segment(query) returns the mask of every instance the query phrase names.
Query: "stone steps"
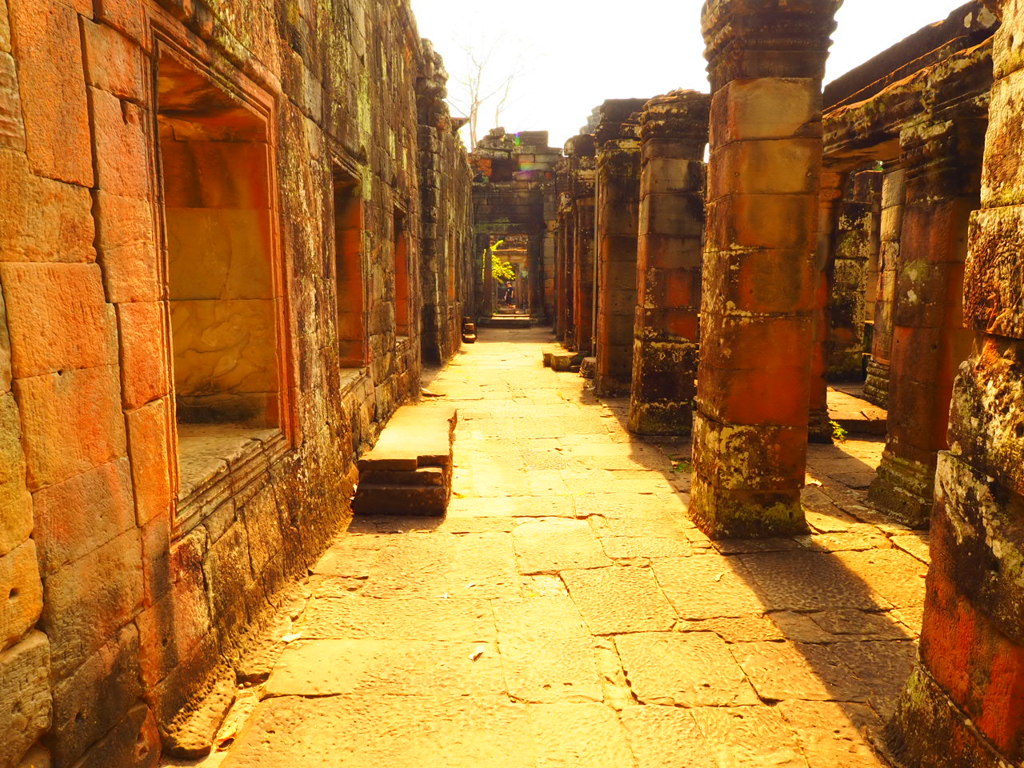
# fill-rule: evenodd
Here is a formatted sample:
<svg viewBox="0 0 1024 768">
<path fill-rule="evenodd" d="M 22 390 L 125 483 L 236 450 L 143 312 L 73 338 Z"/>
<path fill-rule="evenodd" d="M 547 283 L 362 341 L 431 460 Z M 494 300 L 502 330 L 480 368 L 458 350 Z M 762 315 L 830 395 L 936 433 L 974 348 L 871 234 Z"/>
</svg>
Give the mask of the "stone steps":
<svg viewBox="0 0 1024 768">
<path fill-rule="evenodd" d="M 448 406 L 424 403 L 404 406 L 397 411 L 383 431 L 376 446 L 358 460 L 359 482 L 353 508 L 356 514 L 380 514 L 426 516 L 444 516 L 451 495 L 452 477 L 452 450 L 458 411 Z"/>
</svg>

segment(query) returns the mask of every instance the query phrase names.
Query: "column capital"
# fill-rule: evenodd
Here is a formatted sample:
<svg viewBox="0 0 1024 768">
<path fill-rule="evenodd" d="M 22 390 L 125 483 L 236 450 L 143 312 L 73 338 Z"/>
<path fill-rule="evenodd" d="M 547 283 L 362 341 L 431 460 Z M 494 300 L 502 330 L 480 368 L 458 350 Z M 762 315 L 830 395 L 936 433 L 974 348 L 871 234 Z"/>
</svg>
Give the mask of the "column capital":
<svg viewBox="0 0 1024 768">
<path fill-rule="evenodd" d="M 648 101 L 640 118 L 640 135 L 643 141 L 655 139 L 672 139 L 704 143 L 708 142 L 711 95 L 689 90 L 676 90 Z"/>
<path fill-rule="evenodd" d="M 822 79 L 833 32 L 836 26 L 834 17 L 843 0 L 706 0 L 702 14 L 702 26 L 706 47 L 705 51 L 713 92 L 733 80 L 764 78 L 803 78 Z"/>
</svg>

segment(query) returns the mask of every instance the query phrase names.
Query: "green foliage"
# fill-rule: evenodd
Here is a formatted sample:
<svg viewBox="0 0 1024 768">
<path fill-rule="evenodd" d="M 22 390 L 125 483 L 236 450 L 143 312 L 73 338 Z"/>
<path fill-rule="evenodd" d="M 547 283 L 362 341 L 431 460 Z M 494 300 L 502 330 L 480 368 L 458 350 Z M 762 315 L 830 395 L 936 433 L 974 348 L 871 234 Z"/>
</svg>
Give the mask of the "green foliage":
<svg viewBox="0 0 1024 768">
<path fill-rule="evenodd" d="M 497 281 L 502 282 L 511 281 L 516 279 L 516 273 L 512 264 L 503 260 L 496 254 L 492 254 L 492 277 Z"/>
<path fill-rule="evenodd" d="M 835 441 L 841 443 L 845 443 L 850 433 L 836 421 L 829 421 L 832 428 L 832 436 Z"/>
</svg>

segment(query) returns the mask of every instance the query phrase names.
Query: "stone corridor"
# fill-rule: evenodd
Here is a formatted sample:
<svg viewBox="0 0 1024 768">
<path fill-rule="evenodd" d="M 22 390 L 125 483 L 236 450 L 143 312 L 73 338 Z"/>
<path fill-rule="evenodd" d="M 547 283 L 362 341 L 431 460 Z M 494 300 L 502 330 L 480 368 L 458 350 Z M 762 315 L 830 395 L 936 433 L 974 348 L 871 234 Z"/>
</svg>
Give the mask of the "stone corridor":
<svg viewBox="0 0 1024 768">
<path fill-rule="evenodd" d="M 583 378 L 542 368 L 542 352 L 552 348 L 549 330 L 489 331 L 425 383 L 429 393 L 459 407 L 454 497 L 445 519 L 356 518 L 299 586 L 264 647 L 249 661 L 255 685 L 242 688 L 219 734 L 220 750 L 198 763 L 167 763 L 221 768 L 322 767 L 611 768 L 863 768 L 886 765 L 868 746 L 911 672 L 921 618 L 927 555 L 926 535 L 892 523 L 865 504 L 865 491 L 884 446 L 880 438 L 811 447 L 805 503 L 812 534 L 788 538 L 710 542 L 688 519 L 689 444 L 638 440 L 626 432 L 627 400 L 596 398 Z"/>
</svg>

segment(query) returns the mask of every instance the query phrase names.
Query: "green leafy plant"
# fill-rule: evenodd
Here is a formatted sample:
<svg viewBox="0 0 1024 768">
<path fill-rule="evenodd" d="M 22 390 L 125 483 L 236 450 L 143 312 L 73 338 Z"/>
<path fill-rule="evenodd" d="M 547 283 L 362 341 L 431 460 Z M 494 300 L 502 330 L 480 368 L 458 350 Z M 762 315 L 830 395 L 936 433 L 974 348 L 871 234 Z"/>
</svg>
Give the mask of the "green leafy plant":
<svg viewBox="0 0 1024 768">
<path fill-rule="evenodd" d="M 836 442 L 843 443 L 847 440 L 849 433 L 838 421 L 829 421 L 832 428 L 832 437 Z"/>
<path fill-rule="evenodd" d="M 503 261 L 492 249 L 492 266 L 491 270 L 493 279 L 500 282 L 512 281 L 516 279 L 516 272 L 511 262 Z"/>
</svg>

